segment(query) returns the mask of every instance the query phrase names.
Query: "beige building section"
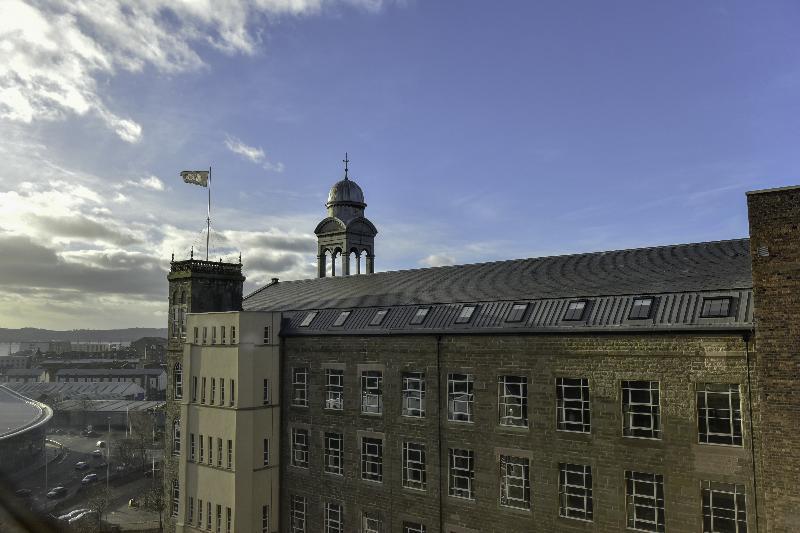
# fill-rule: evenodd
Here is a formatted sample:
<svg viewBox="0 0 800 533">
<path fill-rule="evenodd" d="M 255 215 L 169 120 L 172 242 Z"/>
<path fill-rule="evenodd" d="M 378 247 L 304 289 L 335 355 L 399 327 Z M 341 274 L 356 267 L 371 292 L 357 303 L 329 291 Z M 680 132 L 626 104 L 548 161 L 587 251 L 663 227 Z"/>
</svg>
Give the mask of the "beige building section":
<svg viewBox="0 0 800 533">
<path fill-rule="evenodd" d="M 280 314 L 265 312 L 219 312 L 188 314 L 187 335 L 182 362 L 183 398 L 178 401 L 180 410 L 180 451 L 172 453 L 178 456 L 178 492 L 172 494 L 171 505 L 177 532 L 188 532 L 213 530 L 228 533 L 277 532 L 279 524 L 279 444 L 280 426 L 279 387 L 280 365 L 279 344 Z M 268 454 L 264 449 L 264 439 L 268 439 Z M 268 527 L 263 523 L 265 507 Z"/>
</svg>

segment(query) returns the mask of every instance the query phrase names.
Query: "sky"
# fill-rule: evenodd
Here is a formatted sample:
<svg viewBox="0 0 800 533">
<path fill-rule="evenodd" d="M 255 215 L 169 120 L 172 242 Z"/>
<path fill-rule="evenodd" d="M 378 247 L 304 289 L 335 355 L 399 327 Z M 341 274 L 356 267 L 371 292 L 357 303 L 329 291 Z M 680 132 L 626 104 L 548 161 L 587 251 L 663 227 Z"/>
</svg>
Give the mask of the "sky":
<svg viewBox="0 0 800 533">
<path fill-rule="evenodd" d="M 800 3 L 720 0 L 659 2 L 624 1 L 328 0 L 118 0 L 0 0 L 0 327 L 97 328 L 166 327 L 166 278 L 170 259 L 205 254 L 206 189 L 181 182 L 179 171 L 212 167 L 212 259 L 243 260 L 247 294 L 273 277 L 285 280 L 315 277 L 315 226 L 324 216 L 328 189 L 343 176 L 342 158 L 349 152 L 351 177 L 364 189 L 368 216 L 377 227 L 376 267 L 378 271 L 747 237 L 746 190 L 800 184 Z"/>
</svg>

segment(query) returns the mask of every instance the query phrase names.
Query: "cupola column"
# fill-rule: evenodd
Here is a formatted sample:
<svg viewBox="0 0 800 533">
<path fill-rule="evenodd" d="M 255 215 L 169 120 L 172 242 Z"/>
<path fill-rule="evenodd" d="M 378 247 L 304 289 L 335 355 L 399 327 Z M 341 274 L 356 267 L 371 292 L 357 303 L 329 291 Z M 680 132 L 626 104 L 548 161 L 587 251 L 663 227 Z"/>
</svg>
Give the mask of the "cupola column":
<svg viewBox="0 0 800 533">
<path fill-rule="evenodd" d="M 366 258 L 366 269 L 368 274 L 373 274 L 374 272 L 374 260 L 375 256 L 373 254 L 369 254 Z"/>
<path fill-rule="evenodd" d="M 323 250 L 318 256 L 318 277 L 323 278 L 321 277 L 326 277 L 326 256 Z"/>
</svg>

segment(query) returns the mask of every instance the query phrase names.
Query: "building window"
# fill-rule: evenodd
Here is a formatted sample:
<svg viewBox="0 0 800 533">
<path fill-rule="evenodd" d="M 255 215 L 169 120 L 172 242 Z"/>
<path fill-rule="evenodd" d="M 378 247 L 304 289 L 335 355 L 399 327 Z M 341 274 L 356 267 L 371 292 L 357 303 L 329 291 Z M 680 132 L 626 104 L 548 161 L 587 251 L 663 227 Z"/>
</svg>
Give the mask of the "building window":
<svg viewBox="0 0 800 533">
<path fill-rule="evenodd" d="M 199 329 L 198 327 L 194 327 L 194 344 L 198 344 L 199 338 Z"/>
<path fill-rule="evenodd" d="M 416 310 L 415 315 L 411 318 L 410 323 L 412 325 L 418 325 L 422 324 L 430 311 L 430 307 L 421 307 Z"/>
<path fill-rule="evenodd" d="M 194 499 L 191 497 L 189 497 L 188 502 L 187 518 L 187 522 L 191 523 L 194 517 Z"/>
<path fill-rule="evenodd" d="M 504 506 L 520 509 L 530 509 L 531 501 L 530 488 L 529 459 L 525 458 L 502 455 L 500 457 L 500 488 L 501 492 L 500 497 L 500 504 Z"/>
<path fill-rule="evenodd" d="M 231 439 L 227 440 L 227 469 L 232 470 L 233 468 L 233 443 Z"/>
<path fill-rule="evenodd" d="M 372 512 L 362 512 L 362 524 L 361 533 L 383 533 L 382 528 L 382 522 L 379 516 Z"/>
<path fill-rule="evenodd" d="M 226 344 L 226 328 L 225 326 L 221 326 L 221 344 Z"/>
<path fill-rule="evenodd" d="M 704 298 L 701 311 L 701 318 L 721 318 L 730 316 L 731 304 L 732 299 L 729 297 L 722 297 L 720 298 Z"/>
<path fill-rule="evenodd" d="M 181 436 L 180 419 L 176 418 L 173 422 L 173 446 L 172 455 L 180 455 L 181 447 Z"/>
<path fill-rule="evenodd" d="M 650 297 L 634 299 L 628 319 L 646 319 L 650 318 L 654 299 Z"/>
<path fill-rule="evenodd" d="M 270 450 L 269 443 L 269 439 L 264 437 L 263 442 L 263 465 L 268 467 L 269 463 L 269 454 Z"/>
<path fill-rule="evenodd" d="M 301 322 L 299 327 L 309 327 L 318 313 L 319 312 L 313 311 L 306 314 L 306 315 Z"/>
<path fill-rule="evenodd" d="M 658 439 L 661 435 L 660 418 L 660 405 L 659 382 L 655 381 L 622 381 L 623 432 L 624 436 L 632 437 Z"/>
<path fill-rule="evenodd" d="M 405 522 L 403 524 L 403 533 L 426 533 L 426 527 L 423 523 Z"/>
<path fill-rule="evenodd" d="M 715 533 L 719 532 L 732 533 L 747 533 L 746 501 L 744 484 L 731 484 L 703 481 L 702 485 L 703 533 Z"/>
<path fill-rule="evenodd" d="M 269 526 L 270 519 L 269 506 L 265 505 L 262 508 L 262 514 L 261 523 L 262 533 L 270 533 Z"/>
<path fill-rule="evenodd" d="M 206 511 L 206 529 L 210 531 L 211 530 L 212 522 L 212 504 L 211 502 L 207 502 Z"/>
<path fill-rule="evenodd" d="M 743 446 L 741 411 L 740 388 L 738 384 L 722 384 L 704 383 L 697 385 L 696 395 L 697 399 L 699 430 L 699 443 L 716 444 Z"/>
<path fill-rule="evenodd" d="M 324 468 L 325 472 L 337 475 L 343 475 L 343 437 L 341 433 L 326 433 L 324 437 L 325 438 L 324 447 Z"/>
<path fill-rule="evenodd" d="M 416 417 L 420 418 L 425 416 L 425 393 L 426 389 L 425 374 L 421 372 L 406 372 L 402 374 L 402 382 L 403 386 L 402 395 L 402 415 L 409 417 Z"/>
<path fill-rule="evenodd" d="M 342 410 L 343 406 L 344 376 L 344 371 L 340 369 L 330 369 L 325 369 L 326 386 L 325 384 L 325 409 Z"/>
<path fill-rule="evenodd" d="M 231 344 L 236 344 L 236 328 L 235 326 L 231 326 Z"/>
<path fill-rule="evenodd" d="M 402 474 L 403 486 L 407 488 L 419 490 L 426 490 L 426 453 L 424 443 L 408 442 L 403 442 L 403 469 Z"/>
<path fill-rule="evenodd" d="M 362 399 L 361 406 L 361 412 L 369 414 L 382 414 L 382 372 L 378 370 L 361 371 L 361 395 Z"/>
<path fill-rule="evenodd" d="M 203 333 L 202 344 L 207 344 L 208 334 L 207 327 L 204 326 L 203 329 Z"/>
<path fill-rule="evenodd" d="M 379 309 L 372 318 L 369 323 L 370 326 L 380 326 L 388 313 L 389 309 Z"/>
<path fill-rule="evenodd" d="M 182 375 L 182 364 L 179 362 L 174 364 L 173 371 L 173 387 L 174 399 L 182 399 L 182 391 L 183 384 Z"/>
<path fill-rule="evenodd" d="M 179 513 L 180 489 L 178 480 L 172 480 L 172 516 L 177 517 Z"/>
<path fill-rule="evenodd" d="M 213 405 L 215 403 L 216 387 L 216 379 L 212 377 L 211 380 L 210 402 L 210 405 Z"/>
<path fill-rule="evenodd" d="M 457 498 L 474 499 L 474 454 L 472 450 L 454 449 L 449 449 L 449 495 Z"/>
<path fill-rule="evenodd" d="M 626 505 L 627 527 L 634 530 L 653 532 L 665 532 L 664 509 L 664 497 L 663 476 L 656 474 L 626 471 L 625 475 L 626 481 Z"/>
<path fill-rule="evenodd" d="M 224 407 L 225 401 L 225 382 L 224 378 L 220 378 L 219 380 L 220 384 L 220 405 Z"/>
<path fill-rule="evenodd" d="M 189 461 L 194 461 L 195 459 L 195 434 L 191 433 L 190 436 L 190 450 Z"/>
<path fill-rule="evenodd" d="M 305 497 L 301 496 L 293 495 L 290 502 L 290 529 L 291 533 L 306 533 L 306 514 L 307 502 Z"/>
<path fill-rule="evenodd" d="M 474 380 L 471 374 L 450 373 L 448 376 L 448 420 L 452 421 L 469 422 L 473 422 L 473 402 L 474 398 L 473 391 Z"/>
<path fill-rule="evenodd" d="M 206 377 L 202 377 L 201 384 L 201 403 L 205 405 L 206 399 Z"/>
<path fill-rule="evenodd" d="M 512 305 L 512 306 L 506 318 L 506 322 L 521 322 L 528 308 L 528 303 L 516 303 Z"/>
<path fill-rule="evenodd" d="M 263 344 L 267 345 L 268 344 L 270 343 L 270 329 L 269 325 L 264 327 L 263 336 Z"/>
<path fill-rule="evenodd" d="M 559 482 L 559 512 L 562 517 L 591 521 L 593 517 L 592 476 L 590 465 L 559 464 L 560 471 Z"/>
<path fill-rule="evenodd" d="M 203 463 L 204 461 L 205 456 L 204 451 L 204 438 L 202 434 L 200 434 L 198 439 L 199 445 L 199 463 Z"/>
<path fill-rule="evenodd" d="M 498 395 L 499 423 L 504 426 L 523 427 L 528 427 L 528 422 L 527 407 L 528 403 L 527 384 L 527 377 L 521 376 L 500 376 L 498 379 Z"/>
<path fill-rule="evenodd" d="M 578 301 L 573 301 L 569 302 L 563 320 L 568 321 L 578 321 L 582 320 L 587 304 L 586 300 L 580 300 Z"/>
<path fill-rule="evenodd" d="M 292 457 L 291 461 L 293 466 L 303 468 L 308 468 L 309 464 L 309 437 L 308 430 L 305 429 L 293 428 L 291 445 Z"/>
<path fill-rule="evenodd" d="M 332 325 L 335 327 L 338 327 L 343 326 L 346 321 L 350 315 L 352 311 L 341 311 L 335 320 Z"/>
<path fill-rule="evenodd" d="M 292 368 L 292 405 L 295 406 L 308 407 L 308 368 Z"/>
<path fill-rule="evenodd" d="M 216 344 L 217 338 L 217 330 L 216 326 L 212 326 L 212 333 L 211 344 L 214 345 Z"/>
<path fill-rule="evenodd" d="M 233 407 L 235 404 L 235 381 L 234 379 L 230 379 L 230 395 L 229 406 Z"/>
<path fill-rule="evenodd" d="M 197 516 L 197 524 L 198 528 L 201 528 L 203 523 L 203 501 L 200 499 L 198 499 Z"/>
<path fill-rule="evenodd" d="M 263 379 L 263 405 L 268 405 L 270 402 L 270 393 L 269 380 L 267 379 Z"/>
<path fill-rule="evenodd" d="M 193 376 L 192 379 L 192 402 L 195 403 L 197 402 L 197 384 L 198 386 L 197 380 L 197 376 Z"/>
<path fill-rule="evenodd" d="M 325 533 L 343 533 L 343 520 L 342 505 L 334 502 L 327 502 L 325 506 L 325 512 L 324 521 Z"/>
<path fill-rule="evenodd" d="M 376 438 L 363 437 L 361 444 L 361 476 L 363 480 L 382 482 L 382 439 Z"/>
<path fill-rule="evenodd" d="M 462 324 L 470 322 L 477 308 L 477 305 L 466 305 L 461 308 L 461 310 L 459 314 L 455 321 L 456 324 Z"/>
<path fill-rule="evenodd" d="M 591 415 L 588 378 L 556 378 L 557 407 L 557 429 L 563 431 L 582 432 L 589 433 L 591 429 Z"/>
<path fill-rule="evenodd" d="M 216 507 L 216 531 L 217 533 L 221 533 L 221 532 L 222 510 L 221 505 L 217 504 Z"/>
<path fill-rule="evenodd" d="M 208 436 L 208 464 L 209 466 L 213 464 L 213 438 L 212 436 Z"/>
<path fill-rule="evenodd" d="M 222 467 L 223 449 L 223 442 L 222 438 L 217 437 L 217 467 Z"/>
<path fill-rule="evenodd" d="M 230 507 L 226 507 L 226 533 L 231 533 L 232 527 L 232 511 Z"/>
</svg>

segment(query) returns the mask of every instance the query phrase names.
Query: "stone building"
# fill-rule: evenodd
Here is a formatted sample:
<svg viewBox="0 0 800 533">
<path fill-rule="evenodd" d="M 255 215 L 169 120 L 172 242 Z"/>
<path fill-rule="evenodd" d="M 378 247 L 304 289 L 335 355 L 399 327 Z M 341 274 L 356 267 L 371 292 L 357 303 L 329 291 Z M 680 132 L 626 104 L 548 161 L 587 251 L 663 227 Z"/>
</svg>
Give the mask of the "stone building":
<svg viewBox="0 0 800 533">
<path fill-rule="evenodd" d="M 330 189 L 327 218 L 318 226 L 318 279 L 271 283 L 242 299 L 241 265 L 196 261 L 174 262 L 169 277 L 171 306 L 167 422 L 174 435 L 168 447 L 167 487 L 172 503 L 170 525 L 176 531 L 416 533 L 638 531 L 710 532 L 793 531 L 800 518 L 800 497 L 792 485 L 800 473 L 797 432 L 800 409 L 800 320 L 800 186 L 749 193 L 750 239 L 723 241 L 402 271 L 373 273 L 375 228 L 365 217 L 363 192 L 347 178 Z M 341 267 L 342 277 L 326 261 L 349 256 L 367 258 L 366 269 Z M 220 387 L 236 378 L 241 403 L 219 401 Z M 203 460 L 202 443 L 213 433 Z"/>
</svg>

